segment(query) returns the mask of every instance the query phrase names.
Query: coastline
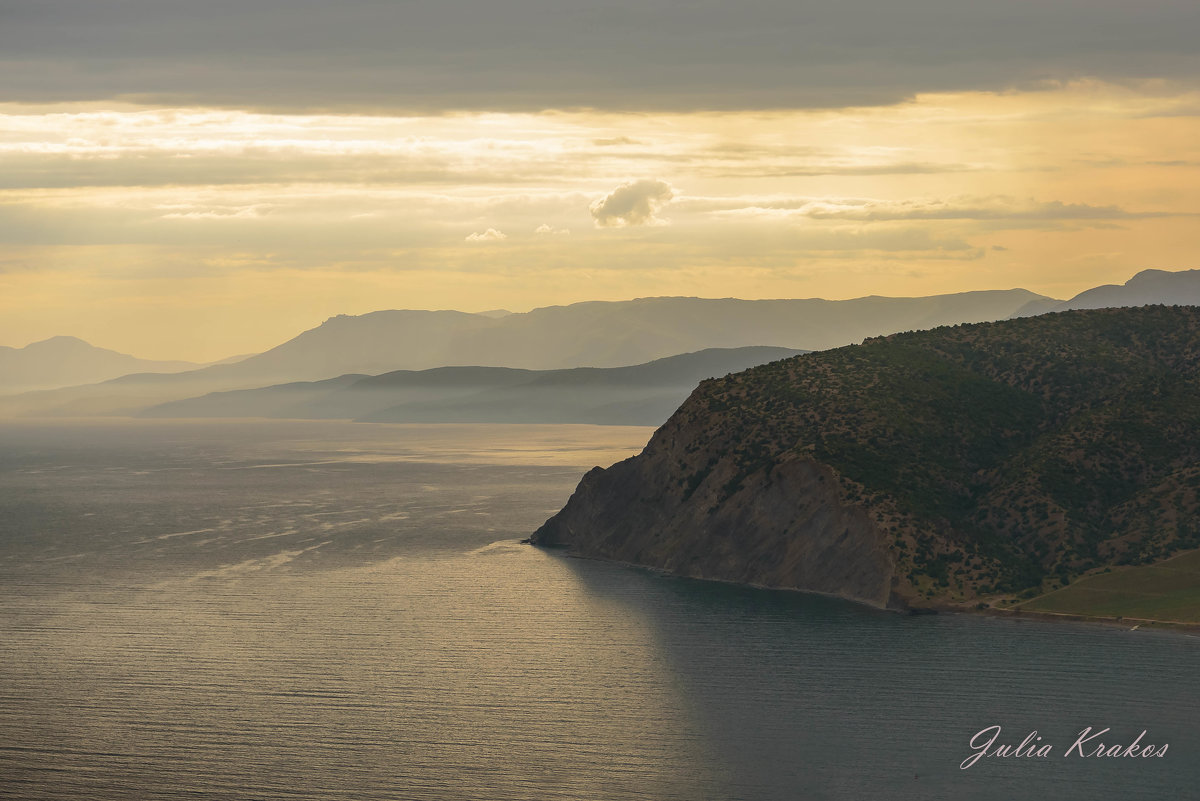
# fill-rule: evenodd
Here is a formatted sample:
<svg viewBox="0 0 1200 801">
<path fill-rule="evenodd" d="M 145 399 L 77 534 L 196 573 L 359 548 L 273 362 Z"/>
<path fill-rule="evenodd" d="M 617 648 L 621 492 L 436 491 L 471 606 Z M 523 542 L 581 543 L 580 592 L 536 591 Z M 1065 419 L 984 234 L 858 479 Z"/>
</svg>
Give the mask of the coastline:
<svg viewBox="0 0 1200 801">
<path fill-rule="evenodd" d="M 790 587 L 755 584 L 717 578 L 685 575 L 654 566 L 573 553 L 568 546 L 556 545 L 549 546 L 531 543 L 529 538 L 522 538 L 519 543 L 565 558 L 601 562 L 651 573 L 664 577 L 711 583 L 757 590 L 819 596 L 841 600 L 873 610 L 905 616 L 946 615 L 964 615 L 1075 624 L 1094 625 L 1131 630 L 1144 628 L 1179 633 L 1188 636 L 1200 636 L 1200 623 L 1128 617 L 1094 616 L 1079 614 L 1024 610 L 1019 607 L 1007 608 L 988 607 L 981 609 L 975 607 L 947 605 L 901 608 L 875 605 L 858 598 L 834 593 Z"/>
<path fill-rule="evenodd" d="M 1035 610 L 1024 610 L 1018 607 L 1007 609 L 989 607 L 985 609 L 958 609 L 945 611 L 973 614 L 980 614 L 989 616 L 1077 623 L 1086 623 L 1127 629 L 1140 628 L 1151 628 L 1184 632 L 1194 632 L 1200 635 L 1200 623 L 1119 616 L 1092 616 L 1076 613 L 1064 613 Z"/>
</svg>

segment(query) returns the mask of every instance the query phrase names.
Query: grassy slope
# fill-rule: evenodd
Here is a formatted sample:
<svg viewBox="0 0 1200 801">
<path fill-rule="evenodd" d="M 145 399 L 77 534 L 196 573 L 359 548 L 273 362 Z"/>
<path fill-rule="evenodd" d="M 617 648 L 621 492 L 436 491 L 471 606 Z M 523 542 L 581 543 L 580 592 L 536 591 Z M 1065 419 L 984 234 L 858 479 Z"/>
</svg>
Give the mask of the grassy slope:
<svg viewBox="0 0 1200 801">
<path fill-rule="evenodd" d="M 1119 617 L 1193 623 L 1200 623 L 1200 550 L 1189 552 L 1153 565 L 1120 568 L 1084 578 L 1068 586 L 1022 604 L 1020 608 L 1033 611 L 1102 617 Z"/>
</svg>

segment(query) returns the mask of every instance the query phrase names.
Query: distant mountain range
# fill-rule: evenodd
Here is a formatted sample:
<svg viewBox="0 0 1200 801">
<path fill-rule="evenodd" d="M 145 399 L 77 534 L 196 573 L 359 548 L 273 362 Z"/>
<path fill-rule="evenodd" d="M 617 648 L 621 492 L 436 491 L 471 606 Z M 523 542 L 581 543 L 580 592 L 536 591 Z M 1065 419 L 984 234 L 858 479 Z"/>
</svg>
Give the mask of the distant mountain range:
<svg viewBox="0 0 1200 801">
<path fill-rule="evenodd" d="M 359 316 L 337 316 L 273 349 L 230 366 L 209 368 L 204 372 L 215 377 L 290 380 L 322 379 L 345 373 L 375 374 L 396 369 L 418 370 L 444 366 L 501 366 L 528 369 L 623 366 L 710 348 L 731 348 L 762 345 L 807 350 L 825 349 L 885 333 L 964 322 L 1004 319 L 1035 300 L 1052 301 L 1025 290 L 1015 289 L 912 298 L 867 297 L 849 300 L 753 300 L 664 297 L 615 302 L 588 302 L 535 309 L 526 313 L 495 316 L 448 311 L 381 311 Z"/>
<path fill-rule="evenodd" d="M 702 379 L 722 376 L 803 352 L 766 346 L 731 349 L 712 349 L 670 357 L 635 366 L 612 368 L 578 368 L 544 371 L 491 367 L 443 367 L 420 371 L 395 371 L 376 376 L 352 374 L 316 382 L 299 382 L 247 390 L 219 392 L 150 407 L 141 416 L 160 417 L 245 417 L 353 419 L 376 422 L 441 422 L 572 423 L 658 425 L 664 422 Z"/>
<path fill-rule="evenodd" d="M 134 373 L 99 384 L 0 398 L 0 414 L 132 415 L 149 406 L 217 391 L 256 388 L 283 383 L 320 381 L 347 374 L 375 375 L 400 369 L 422 370 L 446 366 L 495 366 L 530 370 L 625 366 L 707 349 L 765 346 L 812 350 L 860 341 L 862 337 L 960 322 L 1003 319 L 1036 301 L 1055 302 L 1025 290 L 1015 289 L 910 298 L 867 297 L 849 300 L 754 300 L 683 298 L 648 298 L 617 302 L 588 302 L 537 309 L 526 313 L 393 310 L 355 316 L 339 315 L 270 350 L 238 361 L 170 374 L 155 372 Z"/>
<path fill-rule="evenodd" d="M 183 361 L 155 361 L 141 359 L 112 350 L 96 347 L 78 338 L 67 336 L 58 336 L 18 348 L 0 346 L 0 394 L 21 392 L 103 381 L 134 372 L 177 372 L 196 369 L 202 365 Z"/>
<path fill-rule="evenodd" d="M 834 301 L 818 299 L 754 300 L 664 297 L 615 302 L 588 302 L 542 308 L 525 313 L 392 310 L 353 316 L 339 315 L 263 353 L 198 369 L 187 362 L 150 362 L 90 346 L 73 338 L 57 338 L 20 349 L 0 348 L 0 396 L 0 414 L 132 414 L 153 405 L 218 391 L 255 388 L 291 382 L 313 382 L 350 374 L 373 375 L 398 370 L 417 371 L 446 366 L 487 366 L 531 370 L 624 366 L 707 349 L 767 346 L 815 351 L 857 342 L 867 337 L 952 324 L 990 321 L 1095 305 L 1200 304 L 1200 271 L 1169 272 L 1148 269 L 1121 286 L 1097 287 L 1065 302 L 1019 289 L 972 292 L 916 298 L 867 297 Z M 39 386 L 53 391 L 13 395 Z"/>
</svg>

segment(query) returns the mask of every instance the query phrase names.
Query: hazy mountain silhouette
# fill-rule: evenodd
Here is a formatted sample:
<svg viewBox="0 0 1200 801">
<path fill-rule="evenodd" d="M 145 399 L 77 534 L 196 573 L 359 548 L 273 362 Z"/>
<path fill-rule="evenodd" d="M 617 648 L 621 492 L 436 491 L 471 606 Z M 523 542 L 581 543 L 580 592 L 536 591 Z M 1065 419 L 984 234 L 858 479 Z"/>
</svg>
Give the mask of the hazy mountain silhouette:
<svg viewBox="0 0 1200 801">
<path fill-rule="evenodd" d="M 804 350 L 820 350 L 860 341 L 868 337 L 947 324 L 991 321 L 1074 308 L 1148 304 L 1200 304 L 1200 271 L 1145 270 L 1123 285 L 1097 287 L 1064 302 L 1019 289 L 972 292 L 916 298 L 867 297 L 836 301 L 818 299 L 754 300 L 665 297 L 613 302 L 587 302 L 536 309 L 526 313 L 393 310 L 355 316 L 339 315 L 268 351 L 236 361 L 173 374 L 141 372 L 96 385 L 27 394 L 0 400 L 0 414 L 130 414 L 155 404 L 223 390 L 246 389 L 293 382 L 311 382 L 349 374 L 373 375 L 396 370 L 420 371 L 443 366 L 497 366 L 535 370 L 639 364 L 677 354 L 709 349 L 766 345 Z M 157 369 L 137 359 L 134 365 L 113 371 Z M 19 386 L 8 369 L 0 386 Z"/>
<path fill-rule="evenodd" d="M 1066 301 L 1046 303 L 1041 301 L 1033 301 L 1021 309 L 1013 317 L 1025 317 L 1052 311 L 1123 307 L 1134 307 L 1146 305 L 1200 305 L 1200 270 L 1167 271 L 1155 269 L 1147 269 L 1138 273 L 1122 285 L 1104 285 L 1087 290 Z"/>
<path fill-rule="evenodd" d="M 277 347 L 233 365 L 208 368 L 204 372 L 215 377 L 248 377 L 284 380 L 315 380 L 352 372 L 375 373 L 398 369 L 419 370 L 442 366 L 501 366 L 529 369 L 553 369 L 582 366 L 611 367 L 634 364 L 698 350 L 764 345 L 809 350 L 822 349 L 860 341 L 863 337 L 953 323 L 1004 319 L 1040 296 L 1026 290 L 1014 289 L 912 298 L 867 297 L 849 300 L 753 300 L 664 297 L 615 302 L 585 302 L 499 316 L 448 311 L 380 311 L 358 316 L 339 315 Z"/>
<path fill-rule="evenodd" d="M 526 313 L 390 310 L 355 316 L 339 315 L 263 353 L 196 369 L 187 362 L 151 362 L 97 348 L 70 337 L 58 337 L 20 349 L 0 348 L 0 394 L 70 385 L 72 389 L 0 401 L 0 413 L 126 414 L 152 404 L 210 392 L 301 381 L 316 381 L 353 373 L 372 375 L 395 370 L 424 370 L 437 367 L 486 365 L 536 370 L 630 365 L 700 350 L 764 345 L 805 350 L 821 350 L 861 341 L 868 337 L 949 324 L 991 321 L 1070 309 L 1153 304 L 1200 304 L 1200 269 L 1175 272 L 1144 270 L 1124 284 L 1096 287 L 1064 302 L 1019 289 L 970 292 L 915 298 L 865 297 L 847 300 L 802 299 L 756 300 L 661 297 L 612 302 L 597 301 L 539 308 Z M 94 387 L 72 386 L 116 377 L 120 380 Z"/>
<path fill-rule="evenodd" d="M 70 386 L 101 381 L 140 371 L 173 372 L 195 369 L 201 365 L 183 361 L 152 361 L 94 346 L 76 337 L 57 336 L 19 348 L 0 346 L 0 394 Z"/>
<path fill-rule="evenodd" d="M 0 399 L 0 414 L 131 414 L 152 405 L 217 391 L 254 388 L 274 384 L 316 381 L 353 373 L 373 375 L 396 370 L 423 370 L 445 366 L 495 366 L 541 370 L 580 367 L 618 367 L 706 349 L 769 346 L 812 351 L 860 341 L 865 337 L 954 323 L 1005 319 L 1033 301 L 1052 301 L 1026 290 L 1012 289 L 909 298 L 867 297 L 848 300 L 799 299 L 755 300 L 665 297 L 613 302 L 587 302 L 541 308 L 525 313 L 391 310 L 355 316 L 338 315 L 268 351 L 231 363 L 173 374 L 135 373 L 101 384 Z"/>
<path fill-rule="evenodd" d="M 713 349 L 684 354 L 629 367 L 607 368 L 575 368 L 549 371 L 488 367 L 443 367 L 420 371 L 395 371 L 376 376 L 348 375 L 316 382 L 298 382 L 250 390 L 220 392 L 159 405 L 142 412 L 145 417 L 261 417 L 353 419 L 388 422 L 534 422 L 660 425 L 702 379 L 720 376 L 800 353 L 790 348 L 752 347 L 734 349 Z"/>
<path fill-rule="evenodd" d="M 1174 305 L 1200 305 L 1200 270 L 1190 270 L 1171 272 L 1155 269 L 1148 269 L 1138 273 L 1123 285 L 1105 285 L 1088 290 L 1067 301 L 1055 310 L 1085 309 L 1149 305 L 1153 304 Z"/>
</svg>

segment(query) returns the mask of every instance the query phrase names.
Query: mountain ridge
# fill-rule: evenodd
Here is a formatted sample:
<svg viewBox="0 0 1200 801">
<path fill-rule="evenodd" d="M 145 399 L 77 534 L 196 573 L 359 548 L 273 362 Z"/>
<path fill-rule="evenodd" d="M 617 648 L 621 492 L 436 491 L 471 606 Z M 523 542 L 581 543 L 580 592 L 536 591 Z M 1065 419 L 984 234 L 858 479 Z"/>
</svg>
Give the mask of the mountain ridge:
<svg viewBox="0 0 1200 801">
<path fill-rule="evenodd" d="M 1107 284 L 1087 289 L 1067 300 L 1054 302 L 1032 301 L 1016 313 L 1012 317 L 1030 316 L 1034 314 L 1081 309 L 1132 307 L 1157 304 L 1174 305 L 1200 305 L 1200 270 L 1194 269 L 1173 271 L 1151 268 L 1142 270 L 1122 284 Z"/>
<path fill-rule="evenodd" d="M 61 414 L 89 415 L 133 414 L 150 406 L 212 392 L 254 388 L 299 381 L 317 381 L 349 373 L 376 374 L 401 369 L 484 365 L 531 369 L 624 366 L 715 347 L 776 346 L 804 350 L 819 350 L 857 342 L 869 337 L 948 324 L 1022 317 L 1052 310 L 1073 301 L 1059 301 L 1021 289 L 987 290 L 912 298 L 873 295 L 845 300 L 701 298 L 682 296 L 643 297 L 627 301 L 594 301 L 543 307 L 522 313 L 403 310 L 382 310 L 358 316 L 337 315 L 267 351 L 225 363 L 168 373 L 146 372 L 143 365 L 103 384 L 91 383 L 0 398 L 0 415 Z M 1200 271 L 1143 270 L 1126 284 L 1146 291 L 1103 301 L 1115 305 L 1156 300 L 1192 299 L 1200 304 Z M 1111 292 L 1122 288 L 1114 285 L 1100 289 Z"/>
<path fill-rule="evenodd" d="M 137 371 L 184 371 L 202 367 L 191 362 L 168 360 L 147 360 L 106 348 L 95 346 L 77 337 L 66 335 L 59 335 L 32 343 L 20 348 L 0 346 L 0 393 L 15 393 L 47 389 L 106 380 Z"/>
<path fill-rule="evenodd" d="M 349 373 L 377 374 L 400 369 L 418 370 L 444 366 L 497 366 L 542 370 L 580 367 L 620 367 L 705 349 L 768 346 L 812 350 L 860 341 L 863 337 L 951 322 L 1002 319 L 1039 296 L 1026 290 L 984 290 L 921 298 L 805 299 L 754 300 L 687 298 L 648 298 L 632 301 L 592 301 L 494 317 L 455 311 L 383 310 L 359 316 L 337 315 L 269 350 L 235 362 L 168 374 L 135 373 L 104 384 L 74 387 L 0 399 L 0 413 L 11 415 L 50 414 L 94 415 L 131 414 L 153 405 L 216 391 L 247 389 L 297 381 L 317 381 Z"/>
<path fill-rule="evenodd" d="M 375 376 L 352 374 L 316 382 L 295 382 L 256 389 L 221 392 L 161 404 L 142 411 L 141 416 L 162 417 L 254 416 L 319 419 L 352 419 L 370 422 L 539 422 L 656 425 L 664 421 L 701 379 L 734 371 L 799 353 L 792 349 L 753 347 L 734 349 L 711 349 L 624 367 L 537 371 L 505 367 L 451 366 L 419 371 L 394 371 Z"/>
<path fill-rule="evenodd" d="M 196 374 L 226 377 L 249 375 L 309 380 L 329 377 L 328 371 L 376 373 L 400 369 L 416 370 L 442 366 L 500 366 L 530 369 L 554 369 L 583 366 L 618 367 L 715 347 L 771 346 L 810 350 L 858 341 L 861 337 L 933 324 L 1003 318 L 1039 296 L 1025 289 L 976 291 L 912 298 L 865 297 L 845 300 L 805 299 L 747 300 L 732 298 L 658 297 L 619 301 L 589 301 L 559 306 L 548 306 L 495 318 L 448 310 L 380 310 L 361 315 L 337 315 L 273 348 L 232 365 L 205 368 Z"/>
</svg>

